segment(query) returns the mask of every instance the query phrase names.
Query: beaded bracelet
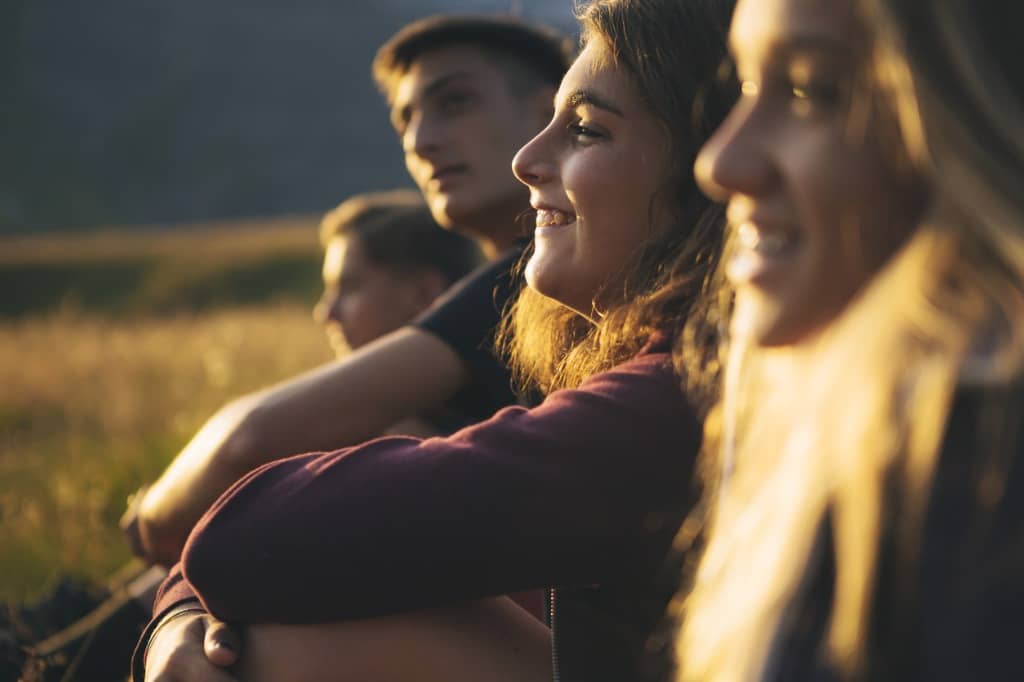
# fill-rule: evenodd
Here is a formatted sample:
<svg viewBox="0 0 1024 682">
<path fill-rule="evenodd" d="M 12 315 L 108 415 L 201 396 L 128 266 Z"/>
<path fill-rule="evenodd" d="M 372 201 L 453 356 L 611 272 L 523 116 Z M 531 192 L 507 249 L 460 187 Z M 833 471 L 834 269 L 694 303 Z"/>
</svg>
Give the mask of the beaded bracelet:
<svg viewBox="0 0 1024 682">
<path fill-rule="evenodd" d="M 148 659 L 148 654 L 151 646 L 161 628 L 176 619 L 186 615 L 195 613 L 204 615 L 209 614 L 205 609 L 190 602 L 182 606 L 163 617 L 150 634 L 144 650 L 142 659 L 144 667 Z"/>
</svg>

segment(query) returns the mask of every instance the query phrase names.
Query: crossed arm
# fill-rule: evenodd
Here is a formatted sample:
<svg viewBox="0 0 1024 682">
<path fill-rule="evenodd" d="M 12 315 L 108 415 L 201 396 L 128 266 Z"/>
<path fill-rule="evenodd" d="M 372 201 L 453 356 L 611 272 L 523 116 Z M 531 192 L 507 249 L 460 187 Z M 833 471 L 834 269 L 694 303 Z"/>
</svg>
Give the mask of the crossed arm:
<svg viewBox="0 0 1024 682">
<path fill-rule="evenodd" d="M 459 355 L 442 340 L 419 328 L 407 327 L 384 336 L 347 357 L 260 392 L 239 398 L 220 409 L 200 430 L 138 502 L 135 517 L 125 527 L 136 552 L 152 562 L 167 565 L 175 563 L 193 526 L 219 495 L 244 474 L 265 463 L 292 454 L 318 450 L 329 450 L 366 441 L 386 431 L 391 425 L 446 402 L 469 381 L 469 372 Z"/>
<path fill-rule="evenodd" d="M 680 493 L 690 479 L 701 432 L 662 354 L 638 359 L 588 382 L 578 390 L 555 393 L 536 409 L 507 408 L 490 420 L 440 440 L 390 439 L 331 453 L 302 455 L 262 467 L 243 478 L 206 514 L 185 553 L 185 569 L 207 607 L 231 622 L 313 624 L 339 620 L 351 622 L 403 612 L 430 610 L 520 589 L 553 584 L 589 584 L 646 579 L 660 562 L 681 511 L 690 504 Z M 180 571 L 174 571 L 158 599 L 155 619 L 142 640 L 143 651 L 172 608 L 197 596 Z M 159 652 L 175 636 L 160 630 Z M 141 652 L 136 652 L 136 679 L 143 679 Z M 165 656 L 146 656 L 156 672 Z M 209 666 L 200 647 L 190 659 Z M 188 652 L 173 644 L 166 653 Z"/>
</svg>

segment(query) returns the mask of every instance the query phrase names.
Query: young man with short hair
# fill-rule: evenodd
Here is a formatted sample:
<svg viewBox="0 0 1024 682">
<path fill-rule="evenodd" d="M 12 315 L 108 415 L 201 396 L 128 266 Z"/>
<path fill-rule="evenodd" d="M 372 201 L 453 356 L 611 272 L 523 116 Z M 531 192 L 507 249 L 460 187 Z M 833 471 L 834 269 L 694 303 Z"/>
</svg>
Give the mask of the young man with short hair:
<svg viewBox="0 0 1024 682">
<path fill-rule="evenodd" d="M 323 294 L 314 309 L 314 318 L 325 327 L 330 344 L 339 358 L 411 322 L 430 307 L 442 293 L 483 264 L 484 258 L 479 245 L 468 237 L 442 228 L 437 224 L 419 192 L 409 189 L 356 194 L 325 214 L 320 225 L 320 239 L 325 251 L 322 268 Z M 386 434 L 425 437 L 449 434 L 478 420 L 464 413 L 456 406 L 442 404 L 400 420 L 386 429 Z"/>
<path fill-rule="evenodd" d="M 314 309 L 314 319 L 324 326 L 331 346 L 339 358 L 408 323 L 422 313 L 449 287 L 481 265 L 483 258 L 479 246 L 471 238 L 438 227 L 419 192 L 412 190 L 394 190 L 354 195 L 326 213 L 320 223 L 320 240 L 324 250 L 322 273 L 324 291 Z"/>
<path fill-rule="evenodd" d="M 231 402 L 216 413 L 192 439 L 155 484 L 136 495 L 121 523 L 135 553 L 154 564 L 175 564 L 191 527 L 218 496 L 240 477 L 260 464 L 294 453 L 337 448 L 371 439 L 405 419 L 447 405 L 480 420 L 513 401 L 508 373 L 491 351 L 492 333 L 512 286 L 509 270 L 519 257 L 523 232 L 516 219 L 529 208 L 527 191 L 511 174 L 511 157 L 550 120 L 554 94 L 572 58 L 571 44 L 557 32 L 510 18 L 440 16 L 417 21 L 401 30 L 378 51 L 372 74 L 387 99 L 409 171 L 438 224 L 477 240 L 490 261 L 454 286 L 413 323 L 360 346 L 347 356 L 288 381 Z M 69 631 L 69 642 L 74 645 L 82 636 Z"/>
<path fill-rule="evenodd" d="M 141 498 L 126 531 L 137 553 L 154 563 L 174 564 L 192 526 L 219 494 L 246 472 L 265 462 L 294 453 L 337 448 L 371 439 L 398 421 L 443 404 L 453 404 L 482 420 L 513 400 L 507 372 L 491 351 L 492 333 L 512 285 L 508 271 L 519 256 L 517 216 L 529 209 L 527 192 L 509 170 L 513 154 L 549 121 L 554 93 L 572 57 L 567 41 L 555 33 L 511 18 L 434 17 L 407 26 L 381 48 L 374 62 L 374 76 L 387 99 L 409 171 L 439 224 L 477 239 L 493 262 L 458 284 L 415 322 L 363 346 L 348 357 L 261 392 L 235 400 L 215 414 Z"/>
<path fill-rule="evenodd" d="M 428 308 L 439 295 L 482 263 L 484 256 L 474 240 L 438 226 L 418 190 L 405 189 L 361 194 L 349 198 L 323 216 L 319 233 L 325 252 L 323 267 L 324 292 L 314 311 L 339 357 L 410 322 Z M 155 566 L 143 571 L 123 570 L 104 588 L 64 578 L 49 596 L 31 604 L 0 606 L 0 672 L 6 663 L 20 669 L 25 657 L 18 646 L 33 646 L 34 663 L 58 668 L 71 657 L 81 679 L 123 679 L 127 660 L 143 625 L 148 621 L 154 590 L 166 576 L 166 571 Z M 449 434 L 474 420 L 445 405 L 400 421 L 389 429 L 390 433 L 426 437 Z"/>
</svg>

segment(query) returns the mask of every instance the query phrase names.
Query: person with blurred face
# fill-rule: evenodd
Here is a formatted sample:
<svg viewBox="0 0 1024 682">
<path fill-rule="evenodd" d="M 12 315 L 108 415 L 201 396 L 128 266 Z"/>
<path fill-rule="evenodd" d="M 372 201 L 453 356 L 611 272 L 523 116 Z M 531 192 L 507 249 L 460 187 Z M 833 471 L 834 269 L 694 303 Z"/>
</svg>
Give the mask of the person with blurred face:
<svg viewBox="0 0 1024 682">
<path fill-rule="evenodd" d="M 520 287 L 509 271 L 521 255 L 523 232 L 516 219 L 529 208 L 527 193 L 508 169 L 513 153 L 549 119 L 553 93 L 568 64 L 571 52 L 562 36 L 552 30 L 510 18 L 434 16 L 407 25 L 380 48 L 373 63 L 373 75 L 389 105 L 409 171 L 437 224 L 478 242 L 490 262 L 477 268 L 415 319 L 380 334 L 421 305 L 424 279 L 405 278 L 403 285 L 366 261 L 369 242 L 364 238 L 327 245 L 325 274 L 329 291 L 319 311 L 336 342 L 342 329 L 352 353 L 299 377 L 228 403 L 203 426 L 159 479 L 137 497 L 123 525 L 135 552 L 149 561 L 171 566 L 177 559 L 190 530 L 209 505 L 240 476 L 278 456 L 355 444 L 389 431 L 412 416 L 450 409 L 472 421 L 484 420 L 501 407 L 515 403 L 508 370 L 493 352 L 493 333 L 508 296 Z"/>
<path fill-rule="evenodd" d="M 534 247 L 526 262 L 527 283 L 502 320 L 499 339 L 521 384 L 547 395 L 537 408 L 507 407 L 488 420 L 441 439 L 382 439 L 330 453 L 301 455 L 265 466 L 239 481 L 197 525 L 157 607 L 158 614 L 136 656 L 137 676 L 149 679 L 225 679 L 227 663 L 243 679 L 635 680 L 658 645 L 649 641 L 673 592 L 656 579 L 690 498 L 679 493 L 690 481 L 701 440 L 699 420 L 669 353 L 693 309 L 721 250 L 721 212 L 695 186 L 692 169 L 695 152 L 735 98 L 735 84 L 718 76 L 731 2 L 700 0 L 593 0 L 580 9 L 584 49 L 560 83 L 550 123 L 520 150 L 512 164 L 535 209 Z M 538 621 L 522 621 L 497 594 L 551 585 L 551 633 Z M 234 631 L 202 610 L 245 627 L 245 650 L 239 658 Z M 428 203 L 453 210 L 458 202 L 451 196 Z M 412 129 L 419 123 L 415 107 L 407 119 Z"/>
<path fill-rule="evenodd" d="M 427 310 L 444 291 L 483 262 L 481 250 L 473 240 L 438 226 L 416 190 L 393 190 L 353 196 L 326 214 L 321 221 L 320 235 L 325 251 L 322 269 L 324 291 L 313 312 L 314 318 L 324 326 L 331 347 L 340 358 L 411 322 Z M 399 420 L 386 429 L 386 433 L 426 437 L 450 433 L 477 420 L 457 403 L 433 407 L 420 414 Z"/>
<path fill-rule="evenodd" d="M 480 265 L 484 258 L 474 240 L 438 227 L 418 191 L 409 189 L 361 194 L 348 199 L 322 217 L 319 235 L 325 250 L 323 265 L 324 292 L 314 310 L 314 318 L 324 325 L 331 346 L 340 357 L 404 325 L 426 310 L 448 287 Z M 156 589 L 167 572 L 152 566 L 101 603 L 93 614 L 86 615 L 95 624 L 92 629 L 71 626 L 52 640 L 65 643 L 37 652 L 38 659 L 53 663 L 70 654 L 81 674 L 107 678 L 125 670 L 123 663 L 147 619 Z M 388 429 L 391 433 L 428 437 L 450 433 L 475 421 L 453 407 L 445 405 L 397 422 Z M 68 581 L 36 609 L 44 613 L 63 613 L 70 609 L 64 604 L 79 604 L 93 597 L 91 593 L 78 596 L 76 585 Z M 31 640 L 19 635 L 19 644 L 33 645 L 47 637 L 38 635 Z M 100 613 L 111 614 L 106 620 L 95 618 Z"/>
<path fill-rule="evenodd" d="M 1024 617 L 1024 240 L 1024 146 L 1021 135 L 1024 88 L 1009 4 L 900 0 L 739 0 L 729 40 L 744 95 L 696 160 L 696 175 L 709 196 L 728 202 L 729 234 L 724 269 L 729 334 L 719 355 L 727 357 L 719 420 L 707 431 L 716 446 L 714 518 L 692 593 L 684 600 L 677 650 L 683 681 L 1023 679 L 1024 664 L 1015 641 Z"/>
<path fill-rule="evenodd" d="M 339 357 L 405 325 L 428 308 L 441 293 L 480 264 L 482 257 L 476 244 L 466 237 L 442 230 L 433 219 L 420 194 L 410 189 L 353 196 L 325 215 L 320 226 L 320 238 L 325 250 L 322 271 L 324 291 L 314 310 L 314 319 L 324 326 L 331 346 Z"/>
<path fill-rule="evenodd" d="M 737 68 L 744 85 L 744 98 L 704 149 L 697 163 L 697 176 L 710 195 L 728 200 L 728 219 L 733 231 L 732 252 L 724 273 L 737 294 L 733 328 L 765 347 L 794 343 L 814 334 L 835 317 L 908 236 L 922 209 L 922 193 L 916 178 L 891 160 L 893 151 L 888 142 L 897 134 L 895 120 L 883 121 L 881 111 L 850 111 L 867 103 L 855 102 L 856 70 L 867 46 L 855 34 L 854 7 L 840 3 L 827 10 L 815 10 L 811 3 L 775 2 L 742 5 L 731 28 Z M 781 39 L 775 35 L 780 26 L 786 28 Z"/>
<path fill-rule="evenodd" d="M 131 574 L 129 599 L 111 599 L 68 629 L 70 643 L 123 639 L 116 630 L 125 603 L 150 603 L 164 566 L 174 565 L 194 524 L 217 497 L 248 471 L 282 456 L 359 443 L 383 434 L 427 436 L 451 432 L 517 402 L 506 366 L 493 354 L 493 333 L 507 299 L 519 287 L 509 271 L 521 255 L 523 232 L 516 219 L 529 208 L 527 194 L 507 167 L 515 151 L 548 121 L 552 95 L 571 59 L 572 48 L 557 31 L 511 18 L 436 16 L 407 25 L 378 50 L 372 73 L 390 105 L 410 174 L 435 220 L 450 232 L 419 241 L 417 229 L 385 244 L 379 227 L 348 228 L 349 212 L 377 215 L 379 202 L 409 204 L 408 195 L 365 198 L 329 214 L 324 230 L 342 230 L 325 244 L 325 293 L 315 315 L 326 326 L 333 348 L 345 356 L 295 378 L 231 401 L 214 414 L 186 445 L 156 482 L 131 495 L 120 525 L 134 553 L 155 566 Z M 438 291 L 454 281 L 468 261 L 467 240 L 477 241 L 490 263 L 483 263 L 439 298 Z M 513 596 L 535 613 L 540 609 L 539 594 Z M 407 236 L 414 248 L 406 250 L 399 245 Z M 416 207 L 417 223 L 425 218 L 422 208 Z M 100 646 L 94 657 L 106 659 Z"/>
</svg>

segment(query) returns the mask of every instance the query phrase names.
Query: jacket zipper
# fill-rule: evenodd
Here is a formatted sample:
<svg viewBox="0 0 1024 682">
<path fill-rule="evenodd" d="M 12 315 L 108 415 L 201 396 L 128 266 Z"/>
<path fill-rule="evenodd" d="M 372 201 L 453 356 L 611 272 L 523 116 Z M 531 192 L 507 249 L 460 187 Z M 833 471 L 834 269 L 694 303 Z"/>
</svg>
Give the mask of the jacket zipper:
<svg viewBox="0 0 1024 682">
<path fill-rule="evenodd" d="M 560 682 L 558 631 L 556 617 L 556 609 L 557 593 L 556 588 L 551 587 L 548 591 L 548 612 L 551 642 L 552 682 Z"/>
</svg>

